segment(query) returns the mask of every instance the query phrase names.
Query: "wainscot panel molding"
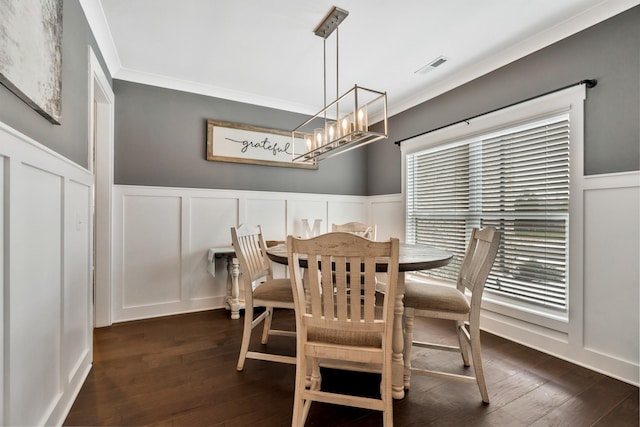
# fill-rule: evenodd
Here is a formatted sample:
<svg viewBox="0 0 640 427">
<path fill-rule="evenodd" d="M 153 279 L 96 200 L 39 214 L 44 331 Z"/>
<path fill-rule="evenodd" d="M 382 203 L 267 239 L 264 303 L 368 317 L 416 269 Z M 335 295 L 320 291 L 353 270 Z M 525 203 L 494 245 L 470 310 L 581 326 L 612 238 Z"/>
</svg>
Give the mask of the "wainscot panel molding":
<svg viewBox="0 0 640 427">
<path fill-rule="evenodd" d="M 114 189 L 113 248 L 113 321 L 118 322 L 195 311 L 226 307 L 228 273 L 225 259 L 216 260 L 212 275 L 207 270 L 209 248 L 231 246 L 230 228 L 243 223 L 260 224 L 266 240 L 285 240 L 288 234 L 303 235 L 311 230 L 306 230 L 302 219 L 307 219 L 309 229 L 319 220 L 319 232 L 328 232 L 333 223 L 377 221 L 379 238 L 386 238 L 392 235 L 404 239 L 401 195 L 374 197 L 316 194 L 155 187 L 116 185 Z M 286 270 L 283 266 L 274 265 L 274 274 L 284 277 Z"/>
<path fill-rule="evenodd" d="M 572 217 L 571 231 L 577 236 L 572 236 L 571 261 L 569 283 L 569 321 L 548 318 L 546 322 L 528 320 L 526 312 L 510 315 L 508 309 L 494 310 L 495 305 L 483 302 L 482 327 L 487 331 L 635 385 L 639 385 L 640 293 L 640 271 L 638 267 L 640 256 L 640 172 L 585 176 L 577 186 L 580 194 L 571 197 L 577 211 Z"/>
<path fill-rule="evenodd" d="M 377 240 L 385 240 L 394 237 L 399 238 L 401 242 L 405 242 L 405 206 L 402 194 L 392 194 L 388 195 L 372 196 L 368 197 L 368 203 L 369 209 L 368 213 L 369 223 L 373 224 L 377 224 Z"/>
<path fill-rule="evenodd" d="M 3 347 L 1 380 L 0 419 L 3 425 L 61 425 L 91 368 L 93 319 L 91 276 L 93 223 L 92 214 L 93 174 L 28 137 L 0 122 L 0 173 L 2 184 L 1 234 L 3 238 L 0 272 L 3 278 L 2 310 L 3 327 L 0 331 Z"/>
<path fill-rule="evenodd" d="M 320 220 L 320 232 L 328 231 L 332 223 L 355 221 L 369 222 L 378 224 L 378 240 L 397 236 L 404 242 L 404 200 L 401 194 L 365 197 L 356 196 L 151 187 L 114 186 L 114 322 L 123 321 L 226 306 L 227 273 L 224 259 L 215 263 L 215 278 L 207 272 L 207 248 L 230 245 L 230 227 L 243 223 L 261 224 L 267 240 L 283 240 L 287 234 L 304 235 L 303 218 L 311 225 Z M 571 198 L 577 206 L 571 230 L 580 230 L 578 251 L 573 248 L 569 285 L 570 309 L 568 320 L 551 316 L 545 318 L 490 302 L 483 302 L 482 327 L 487 331 L 638 386 L 640 369 L 638 344 L 639 338 L 640 272 L 637 267 L 640 256 L 640 172 L 584 177 L 577 186 L 580 194 Z M 283 266 L 275 266 L 275 274 L 285 276 Z M 168 247 L 157 247 L 159 242 Z"/>
</svg>

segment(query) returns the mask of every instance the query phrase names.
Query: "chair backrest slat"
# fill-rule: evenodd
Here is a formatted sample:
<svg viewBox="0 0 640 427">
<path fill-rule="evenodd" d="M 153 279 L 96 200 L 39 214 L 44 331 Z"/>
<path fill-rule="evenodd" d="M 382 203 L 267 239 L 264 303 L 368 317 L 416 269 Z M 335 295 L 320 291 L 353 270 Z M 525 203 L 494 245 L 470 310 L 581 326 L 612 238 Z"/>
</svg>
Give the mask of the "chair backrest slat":
<svg viewBox="0 0 640 427">
<path fill-rule="evenodd" d="M 350 222 L 343 224 L 332 224 L 332 232 L 347 232 L 355 234 L 366 238 L 370 240 L 376 240 L 377 228 L 377 224 L 366 224 L 359 222 Z"/>
<path fill-rule="evenodd" d="M 376 260 L 372 258 L 366 258 L 364 261 L 365 264 L 364 269 L 364 281 L 366 285 L 364 295 L 364 321 L 368 323 L 373 322 L 375 318 L 375 295 L 376 285 L 375 287 Z M 373 292 L 371 289 L 373 286 Z"/>
<path fill-rule="evenodd" d="M 303 316 L 316 325 L 334 322 L 343 326 L 350 324 L 371 324 L 393 318 L 394 295 L 396 286 L 391 286 L 384 297 L 382 310 L 375 310 L 375 277 L 377 265 L 386 264 L 391 283 L 397 284 L 399 243 L 398 238 L 385 242 L 375 242 L 350 233 L 337 232 L 322 235 L 309 239 L 298 239 L 290 235 L 287 244 L 289 255 L 290 274 L 294 280 L 294 298 L 304 302 L 307 294 L 311 304 L 302 304 L 304 311 Z M 302 271 L 297 267 L 302 257 L 307 259 L 308 273 L 304 276 L 308 280 L 303 284 Z"/>
<path fill-rule="evenodd" d="M 272 279 L 272 272 L 271 263 L 266 253 L 266 248 L 260 226 L 243 225 L 231 228 L 232 243 L 241 268 L 243 282 L 245 286 L 245 298 L 250 297 L 252 283 L 261 278 Z"/>
<path fill-rule="evenodd" d="M 308 257 L 308 267 L 307 282 L 306 286 L 308 290 L 311 303 L 311 311 L 319 313 L 322 309 L 322 297 L 320 281 L 320 274 L 319 263 L 317 258 Z M 297 255 L 293 265 L 297 266 L 300 264 L 298 256 Z M 305 300 L 305 295 L 300 296 Z M 295 269 L 300 272 L 299 268 Z M 290 266 L 291 262 L 289 262 Z"/>
<path fill-rule="evenodd" d="M 472 293 L 481 295 L 485 283 L 493 264 L 499 248 L 501 234 L 491 227 L 488 227 L 481 230 L 473 228 L 471 237 L 458 276 L 458 288 L 463 292 L 465 288 L 472 291 Z M 473 292 L 476 287 L 480 287 L 479 292 Z"/>
<path fill-rule="evenodd" d="M 321 288 L 323 299 L 323 303 L 321 312 L 314 312 L 312 316 L 316 317 L 321 316 L 323 311 L 325 316 L 332 318 L 335 316 L 334 312 L 333 291 L 334 287 L 332 273 L 332 261 L 330 256 L 318 254 L 320 255 L 321 269 L 321 275 L 319 279 L 321 280 Z"/>
<path fill-rule="evenodd" d="M 335 281 L 333 285 L 335 293 L 335 306 L 336 310 L 335 314 L 337 319 L 341 321 L 346 321 L 348 318 L 348 296 L 346 276 L 347 266 L 347 258 L 339 258 L 333 260 L 334 264 L 333 268 L 336 274 L 331 273 L 330 278 Z"/>
</svg>

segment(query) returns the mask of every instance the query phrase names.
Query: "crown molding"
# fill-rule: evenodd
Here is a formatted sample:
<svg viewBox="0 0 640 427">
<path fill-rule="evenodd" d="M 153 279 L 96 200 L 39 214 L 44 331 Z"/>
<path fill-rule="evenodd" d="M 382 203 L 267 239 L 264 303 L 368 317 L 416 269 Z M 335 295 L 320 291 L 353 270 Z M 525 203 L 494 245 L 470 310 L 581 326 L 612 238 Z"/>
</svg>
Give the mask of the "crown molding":
<svg viewBox="0 0 640 427">
<path fill-rule="evenodd" d="M 99 51 L 103 58 L 109 71 L 112 76 L 122 67 L 120 59 L 114 42 L 100 1 L 98 0 L 79 0 L 81 7 L 98 46 Z"/>
<path fill-rule="evenodd" d="M 543 32 L 537 34 L 515 45 L 466 68 L 462 71 L 454 74 L 434 84 L 414 95 L 400 100 L 389 108 L 389 116 L 392 116 L 436 97 L 528 55 L 575 34 L 640 4 L 640 0 L 605 0 L 597 5 Z"/>
<path fill-rule="evenodd" d="M 423 90 L 395 101 L 390 95 L 388 111 L 390 117 L 480 77 L 488 73 L 537 51 L 640 4 L 640 0 L 604 0 L 597 5 L 543 32 L 537 34 L 500 52 L 430 85 Z M 315 105 L 299 104 L 280 99 L 262 96 L 250 93 L 178 79 L 170 77 L 123 68 L 102 8 L 100 0 L 79 0 L 93 34 L 110 73 L 115 78 L 122 80 L 192 93 L 309 115 L 317 113 L 319 107 Z"/>
<path fill-rule="evenodd" d="M 218 98 L 270 108 L 305 114 L 315 114 L 319 107 L 310 105 L 293 103 L 285 100 L 270 97 L 262 96 L 251 93 L 190 81 L 175 78 L 157 74 L 142 72 L 135 70 L 125 68 L 121 68 L 112 76 L 116 79 L 153 86 Z"/>
</svg>

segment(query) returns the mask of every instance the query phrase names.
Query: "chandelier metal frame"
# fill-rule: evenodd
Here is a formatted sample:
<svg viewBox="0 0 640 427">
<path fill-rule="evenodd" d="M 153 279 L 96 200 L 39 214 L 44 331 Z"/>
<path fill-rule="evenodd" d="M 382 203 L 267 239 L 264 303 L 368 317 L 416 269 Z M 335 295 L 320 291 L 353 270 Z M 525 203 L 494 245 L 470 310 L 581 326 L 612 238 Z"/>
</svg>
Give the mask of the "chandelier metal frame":
<svg viewBox="0 0 640 427">
<path fill-rule="evenodd" d="M 301 124 L 291 132 L 292 162 L 314 164 L 323 159 L 327 159 L 365 145 L 388 137 L 387 124 L 387 96 L 386 92 L 377 91 L 356 85 L 339 97 L 339 26 L 348 15 L 348 11 L 334 6 L 312 32 L 323 38 L 324 58 L 324 108 Z M 327 76 L 326 43 L 327 39 L 335 30 L 336 36 L 336 99 L 327 105 Z M 381 131 L 373 131 L 369 125 L 369 118 L 382 116 L 379 127 Z"/>
</svg>

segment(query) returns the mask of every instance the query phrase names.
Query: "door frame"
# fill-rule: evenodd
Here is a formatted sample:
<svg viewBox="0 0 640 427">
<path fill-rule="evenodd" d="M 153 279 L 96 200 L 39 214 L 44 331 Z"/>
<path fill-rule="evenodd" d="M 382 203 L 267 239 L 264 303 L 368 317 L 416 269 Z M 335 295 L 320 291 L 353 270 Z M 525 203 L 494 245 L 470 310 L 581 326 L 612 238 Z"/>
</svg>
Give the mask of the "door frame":
<svg viewBox="0 0 640 427">
<path fill-rule="evenodd" d="M 89 45 L 89 88 L 88 165 L 89 169 L 94 175 L 94 197 L 93 204 L 94 228 L 93 281 L 94 321 L 94 327 L 108 326 L 112 324 L 112 222 L 112 193 L 114 169 L 114 92 L 99 61 Z"/>
</svg>

